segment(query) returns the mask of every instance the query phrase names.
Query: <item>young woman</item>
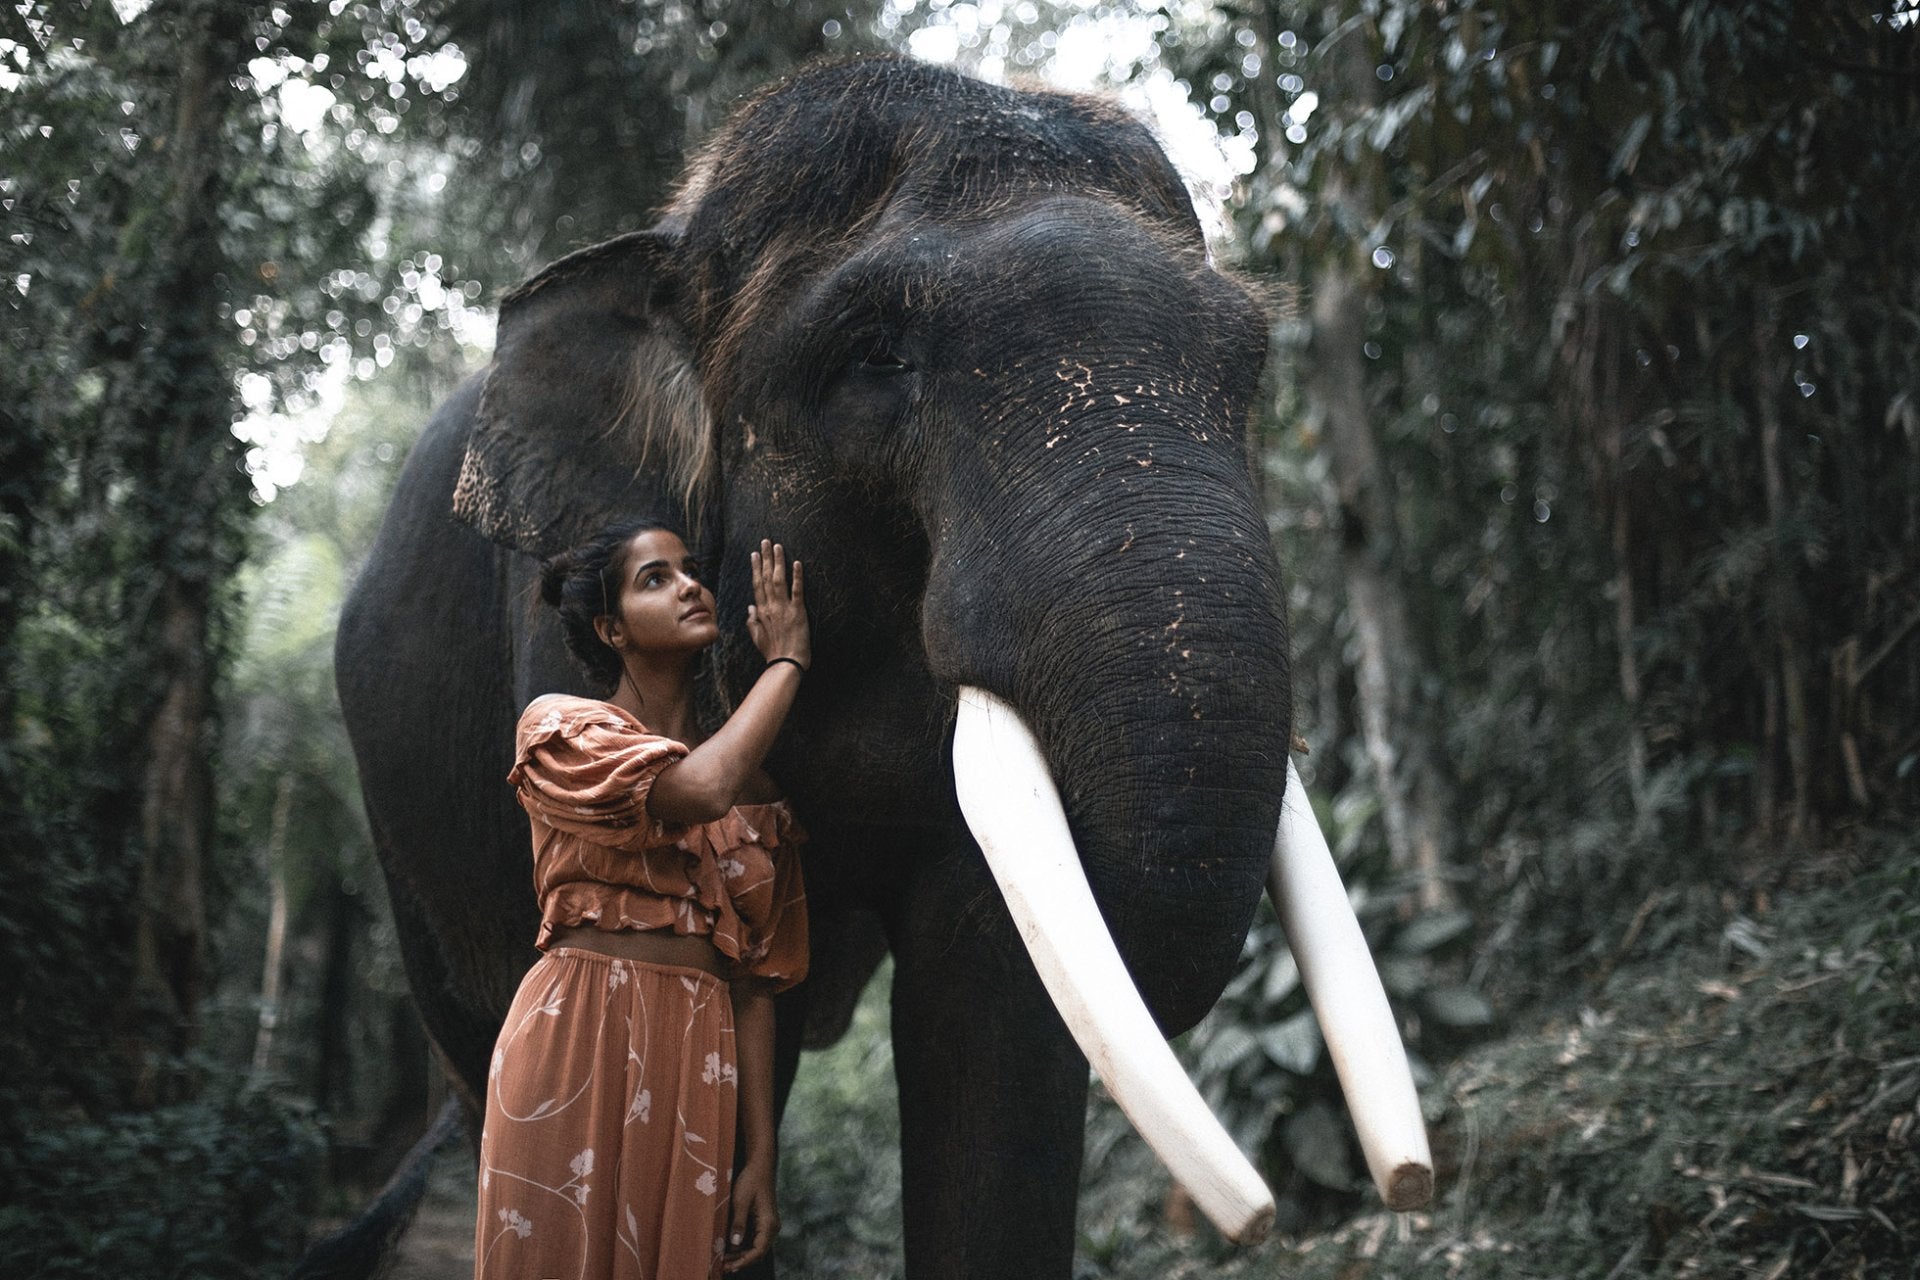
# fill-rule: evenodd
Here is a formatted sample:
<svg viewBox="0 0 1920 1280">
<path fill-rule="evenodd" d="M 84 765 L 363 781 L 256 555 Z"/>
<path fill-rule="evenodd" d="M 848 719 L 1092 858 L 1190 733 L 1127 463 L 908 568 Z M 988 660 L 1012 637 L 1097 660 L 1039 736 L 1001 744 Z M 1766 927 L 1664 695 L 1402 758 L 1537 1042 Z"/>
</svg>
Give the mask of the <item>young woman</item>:
<svg viewBox="0 0 1920 1280">
<path fill-rule="evenodd" d="M 761 767 L 812 659 L 800 564 L 766 541 L 751 556 L 754 601 L 746 625 L 768 665 L 720 730 L 704 736 L 694 713 L 693 660 L 719 636 L 713 600 L 679 535 L 663 526 L 635 525 L 611 530 L 542 566 L 542 596 L 558 610 L 569 651 L 610 695 L 605 701 L 549 694 L 530 703 L 519 722 L 511 781 L 530 816 L 542 955 L 520 985 L 493 1055 L 481 1148 L 475 1276 L 538 1280 L 705 1280 L 763 1257 L 775 1235 L 772 994 L 804 976 L 808 953 L 804 896 L 794 848 L 803 837 Z M 736 1128 L 744 1160 L 733 1178 Z"/>
</svg>

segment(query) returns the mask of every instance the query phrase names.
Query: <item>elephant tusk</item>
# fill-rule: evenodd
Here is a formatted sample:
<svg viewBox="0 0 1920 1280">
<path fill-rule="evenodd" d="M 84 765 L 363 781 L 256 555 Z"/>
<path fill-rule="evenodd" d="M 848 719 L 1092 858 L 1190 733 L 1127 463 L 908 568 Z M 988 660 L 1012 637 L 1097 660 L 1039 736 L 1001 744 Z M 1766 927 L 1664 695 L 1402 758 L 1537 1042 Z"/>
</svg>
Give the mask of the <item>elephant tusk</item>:
<svg viewBox="0 0 1920 1280">
<path fill-rule="evenodd" d="M 1378 973 L 1298 774 L 1291 760 L 1267 885 L 1340 1081 L 1372 1179 L 1389 1209 L 1406 1212 L 1429 1203 L 1433 1190 L 1432 1163 L 1424 1121 L 1403 1046 Z"/>
<path fill-rule="evenodd" d="M 1125 968 L 1086 880 L 1062 807 L 1039 747 L 1018 714 L 1007 703 L 977 688 L 961 687 L 953 747 L 953 766 L 959 802 L 1045 987 L 1082 1052 L 1141 1135 L 1221 1232 L 1238 1243 L 1256 1243 L 1265 1237 L 1276 1211 L 1270 1191 L 1198 1094 L 1160 1033 Z"/>
</svg>

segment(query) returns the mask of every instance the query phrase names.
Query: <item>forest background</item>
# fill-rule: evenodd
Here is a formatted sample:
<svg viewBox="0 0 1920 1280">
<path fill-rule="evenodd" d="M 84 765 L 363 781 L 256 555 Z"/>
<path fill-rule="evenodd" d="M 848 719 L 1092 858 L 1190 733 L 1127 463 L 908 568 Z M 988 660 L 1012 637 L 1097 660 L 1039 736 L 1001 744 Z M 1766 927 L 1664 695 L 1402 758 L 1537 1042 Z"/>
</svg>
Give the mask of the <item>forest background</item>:
<svg viewBox="0 0 1920 1280">
<path fill-rule="evenodd" d="M 1095 1100 L 1081 1226 L 1083 1275 L 1906 1275 L 1920 1243 L 1920 839 L 1920 10 L 1913 0 L 1241 0 L 1237 2 L 682 0 L 30 0 L 0 8 L 0 961 L 11 982 L 0 1045 L 0 1275 L 280 1276 L 307 1241 L 377 1185 L 432 1115 L 437 1084 L 400 972 L 331 685 L 332 623 L 408 446 L 434 403 L 487 358 L 494 298 L 566 249 L 645 224 L 681 159 L 740 94 L 814 56 L 898 48 L 987 75 L 1112 88 L 1158 119 L 1214 223 L 1220 260 L 1286 293 L 1258 435 L 1276 543 L 1290 576 L 1305 769 L 1420 1066 L 1442 1180 L 1433 1211 L 1395 1220 L 1368 1198 L 1321 1044 L 1270 915 L 1257 920 L 1243 975 L 1180 1051 L 1281 1194 L 1277 1240 L 1235 1253 L 1208 1234 L 1106 1102 Z M 899 1267 L 884 1004 L 869 1000 L 847 1042 L 806 1065 L 785 1136 L 783 1263 L 792 1275 L 890 1275 Z"/>
</svg>

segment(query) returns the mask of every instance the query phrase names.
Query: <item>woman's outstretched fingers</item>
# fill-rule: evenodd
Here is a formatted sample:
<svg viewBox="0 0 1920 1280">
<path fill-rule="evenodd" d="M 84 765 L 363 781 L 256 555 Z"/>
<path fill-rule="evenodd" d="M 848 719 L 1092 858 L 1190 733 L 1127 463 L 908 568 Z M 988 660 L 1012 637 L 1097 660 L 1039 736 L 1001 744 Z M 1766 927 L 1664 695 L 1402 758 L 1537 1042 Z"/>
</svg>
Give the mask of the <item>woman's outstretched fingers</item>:
<svg viewBox="0 0 1920 1280">
<path fill-rule="evenodd" d="M 762 538 L 759 550 L 750 553 L 754 602 L 748 613 L 748 631 L 764 658 L 792 658 L 804 671 L 811 658 L 810 636 L 804 596 L 804 577 L 800 560 L 789 561 L 783 544 Z"/>
</svg>

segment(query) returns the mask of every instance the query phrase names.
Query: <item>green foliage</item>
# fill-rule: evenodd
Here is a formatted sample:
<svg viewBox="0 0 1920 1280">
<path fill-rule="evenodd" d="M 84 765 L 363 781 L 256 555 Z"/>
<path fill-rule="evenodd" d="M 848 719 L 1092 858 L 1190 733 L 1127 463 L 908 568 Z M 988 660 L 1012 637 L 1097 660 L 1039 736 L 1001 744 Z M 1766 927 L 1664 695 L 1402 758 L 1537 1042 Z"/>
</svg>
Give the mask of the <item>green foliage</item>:
<svg viewBox="0 0 1920 1280">
<path fill-rule="evenodd" d="M 898 1274 L 901 1227 L 899 1133 L 887 1010 L 893 965 L 887 960 L 870 981 L 845 1036 L 831 1048 L 805 1055 L 782 1122 L 780 1179 L 782 1230 L 774 1248 L 777 1266 L 802 1276 L 880 1277 Z"/>
<path fill-rule="evenodd" d="M 282 600 L 293 643 L 276 650 L 235 623 L 254 588 L 234 583 L 252 516 L 242 446 L 230 429 L 241 401 L 236 381 L 256 367 L 298 391 L 323 367 L 322 345 L 295 318 L 324 296 L 326 257 L 359 252 L 366 175 L 278 130 L 275 111 L 240 73 L 254 52 L 278 45 L 319 58 L 313 23 L 327 8 L 200 1 L 117 12 L 115 5 L 25 5 L 0 32 L 7 75 L 0 87 L 0 197 L 10 233 L 0 248 L 0 464 L 0 838 L 7 847 L 0 955 L 15 980 L 0 1043 L 7 1070 L 5 1183 L 7 1274 L 41 1274 L 18 1260 L 57 1257 L 70 1273 L 226 1275 L 282 1258 L 299 1239 L 316 1128 L 266 1095 L 243 1094 L 230 1065 L 251 1047 L 252 1017 L 222 1020 L 237 1002 L 205 977 L 230 972 L 196 926 L 209 918 L 216 947 L 250 950 L 219 922 L 253 903 L 252 847 L 213 836 L 212 756 L 222 720 L 220 679 L 239 639 L 281 671 L 287 701 L 331 707 L 329 603 L 315 617 Z M 365 850 L 348 763 L 336 734 L 280 732 L 271 749 L 282 759 L 306 746 L 331 802 L 301 809 L 302 833 L 333 856 Z M 144 920 L 159 919 L 186 943 L 157 966 L 134 945 Z M 233 737 L 240 752 L 267 751 L 269 732 L 248 704 Z M 168 824 L 198 841 L 190 875 L 167 859 Z M 162 751 L 153 733 L 163 696 L 185 710 Z M 338 598 L 347 553 L 310 580 Z M 184 781 L 185 802 L 149 793 L 161 776 Z M 112 1196 L 79 1194 L 123 1171 L 128 1182 Z M 274 683 L 257 665 L 239 672 L 243 682 Z M 362 545 L 373 515 L 359 511 L 352 526 Z M 200 1043 L 203 1063 L 167 1050 Z M 359 315 L 389 316 L 377 297 Z"/>
<path fill-rule="evenodd" d="M 206 204 L 220 184 L 201 162 L 227 101 L 210 86 L 198 129 L 185 112 L 159 114 L 181 91 L 181 67 L 165 53 L 189 26 L 216 60 L 220 35 L 235 37 L 232 7 L 202 6 L 167 17 L 165 38 L 137 39 L 103 6 L 51 16 L 29 5 L 23 42 L 8 42 L 14 81 L 0 98 L 7 162 L 0 195 L 10 213 L 0 320 L 12 356 L 0 368 L 0 398 L 21 441 L 7 489 L 20 500 L 0 588 L 0 754 L 0 806 L 20 847 L 43 851 L 45 875 L 23 876 L 3 936 L 11 960 L 38 980 L 21 998 L 30 1020 L 9 1022 L 8 1058 L 46 1071 L 17 1081 L 25 1091 L 66 1088 L 85 1100 L 126 1063 L 91 1061 L 68 1082 L 48 1043 L 31 1038 L 91 1015 L 133 1039 L 176 1040 L 156 984 L 129 981 L 142 857 L 166 840 L 154 828 L 196 817 L 161 803 L 160 821 L 141 826 L 143 773 L 152 763 L 147 734 L 169 689 L 191 707 L 195 663 L 219 647 L 219 584 L 238 558 L 244 493 L 225 432 L 233 395 L 218 366 L 205 285 L 221 264 L 203 248 Z M 169 149 L 143 147 L 127 121 L 144 110 L 173 122 Z M 192 987 L 192 963 L 180 964 L 174 994 Z M 203 269 L 198 283 L 177 270 L 190 257 Z M 191 780 L 202 761 L 182 758 L 178 778 Z"/>
<path fill-rule="evenodd" d="M 1276 1193 L 1278 1230 L 1290 1233 L 1335 1225 L 1373 1194 L 1321 1031 L 1270 903 L 1263 903 L 1248 934 L 1239 971 L 1207 1018 L 1179 1044 L 1180 1055 L 1210 1106 L 1242 1149 L 1254 1155 Z M 1343 858 L 1342 876 L 1357 887 L 1351 897 L 1408 1047 L 1417 1085 L 1430 1086 L 1434 1076 L 1422 1056 L 1448 1057 L 1478 1037 L 1495 1021 L 1492 1005 L 1467 977 L 1464 963 L 1474 919 L 1466 910 L 1418 911 L 1412 886 L 1388 883 L 1377 859 Z M 1123 1168 L 1137 1140 L 1124 1116 L 1101 1092 L 1089 1128 L 1088 1202 L 1094 1217 L 1108 1221 L 1104 1236 L 1114 1256 L 1134 1237 L 1128 1222 L 1154 1214 L 1152 1198 L 1166 1194 L 1141 1164 L 1122 1177 L 1094 1172 L 1116 1155 Z M 1336 847 L 1352 848 L 1364 835 L 1371 815 L 1367 788 L 1355 784 L 1322 820 Z M 1430 1093 L 1427 1106 L 1437 1114 L 1445 1104 Z"/>
<path fill-rule="evenodd" d="M 1223 131 L 1251 143 L 1257 162 L 1234 208 L 1250 268 L 1312 294 L 1335 273 L 1364 294 L 1366 407 L 1392 507 L 1390 574 L 1407 602 L 1464 848 L 1484 852 L 1458 872 L 1482 900 L 1509 904 L 1482 974 L 1517 997 L 1550 992 L 1598 960 L 1648 894 L 1673 881 L 1763 872 L 1730 855 L 1744 836 L 1794 835 L 1920 800 L 1914 720 L 1920 712 L 1920 589 L 1910 548 L 1920 543 L 1920 448 L 1907 376 L 1920 338 L 1913 129 L 1920 120 L 1920 25 L 1902 4 L 1877 15 L 1771 1 L 1640 0 L 1632 5 L 1277 1 L 1249 6 L 1170 6 L 1161 51 Z M 1284 318 L 1268 462 L 1277 533 L 1292 572 L 1303 720 L 1331 791 L 1364 774 L 1336 531 L 1342 527 L 1308 379 L 1312 325 Z"/>
<path fill-rule="evenodd" d="M 1489 1276 L 1528 1272 L 1600 1277 L 1618 1265 L 1640 1275 L 1905 1276 L 1920 1176 L 1912 1134 L 1920 1081 L 1910 1009 L 1919 992 L 1920 851 L 1905 832 L 1861 840 L 1855 856 L 1874 860 L 1841 883 L 1792 892 L 1767 911 L 1745 914 L 1708 899 L 1675 904 L 1677 933 L 1666 948 L 1637 954 L 1578 1015 L 1471 1055 L 1446 1081 L 1461 1107 L 1436 1135 L 1456 1168 L 1454 1193 L 1410 1246 L 1381 1253 L 1378 1274 L 1414 1274 L 1418 1257 L 1447 1259 L 1452 1275 Z M 1350 1255 L 1357 1232 L 1327 1250 L 1329 1268 Z"/>
<path fill-rule="evenodd" d="M 1908 1242 L 1920 1228 L 1920 1042 L 1910 1012 L 1920 993 L 1920 846 L 1907 831 L 1866 832 L 1773 898 L 1738 903 L 1710 893 L 1675 894 L 1588 1002 L 1556 1020 L 1533 1022 L 1469 1048 L 1423 1092 L 1448 1101 L 1432 1118 L 1440 1197 L 1429 1211 L 1395 1217 L 1374 1207 L 1335 1227 L 1296 1223 L 1259 1248 L 1233 1250 L 1203 1228 L 1189 1235 L 1161 1211 L 1168 1180 L 1139 1140 L 1112 1116 L 1095 1112 L 1082 1205 L 1082 1275 L 1108 1277 L 1289 1275 L 1297 1280 L 1446 1276 L 1482 1280 L 1525 1275 L 1597 1280 L 1625 1275 L 1726 1280 L 1755 1275 L 1902 1278 L 1912 1269 Z"/>
<path fill-rule="evenodd" d="M 358 558 L 369 544 L 407 444 L 441 389 L 431 377 L 395 376 L 351 388 L 325 439 L 308 447 L 303 480 L 258 513 L 251 558 L 234 581 L 245 626 L 238 637 L 222 694 L 227 713 L 220 787 L 225 913 L 215 938 L 230 962 L 207 1016 L 209 1043 L 242 1060 L 254 1050 L 261 1023 L 261 968 L 273 882 L 287 894 L 289 949 L 317 962 L 287 965 L 266 1071 L 272 1078 L 314 1102 L 337 1147 L 373 1146 L 386 1138 L 381 1129 L 424 1105 L 407 1092 L 422 1085 L 426 1067 L 412 1013 L 333 681 L 333 633 Z"/>
<path fill-rule="evenodd" d="M 826 0 L 646 0 L 621 6 L 574 0 L 533 6 L 489 0 L 478 4 L 421 6 L 427 42 L 461 49 L 470 69 L 458 101 L 445 114 L 444 127 L 468 141 L 453 181 L 478 187 L 509 181 L 521 188 L 518 200 L 479 203 L 472 212 L 486 239 L 516 248 L 522 272 L 565 250 L 647 225 L 668 197 L 683 155 L 719 125 L 729 104 L 812 56 L 870 50 L 860 6 Z"/>
<path fill-rule="evenodd" d="M 37 1109 L 14 1094 L 0 1101 L 23 1125 L 0 1149 L 0 1273 L 26 1280 L 116 1275 L 193 1280 L 242 1280 L 282 1273 L 305 1239 L 304 1210 L 320 1165 L 321 1139 L 310 1117 L 217 1072 L 192 1101 L 136 1112 L 118 1112 L 96 1120 Z"/>
</svg>

